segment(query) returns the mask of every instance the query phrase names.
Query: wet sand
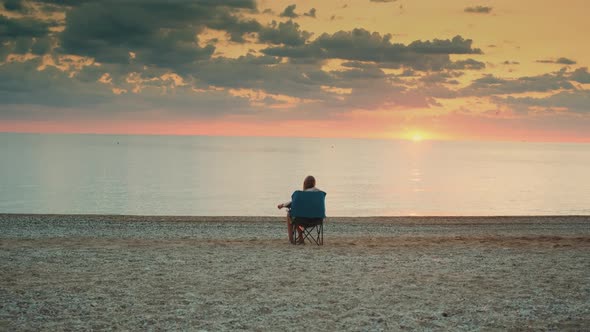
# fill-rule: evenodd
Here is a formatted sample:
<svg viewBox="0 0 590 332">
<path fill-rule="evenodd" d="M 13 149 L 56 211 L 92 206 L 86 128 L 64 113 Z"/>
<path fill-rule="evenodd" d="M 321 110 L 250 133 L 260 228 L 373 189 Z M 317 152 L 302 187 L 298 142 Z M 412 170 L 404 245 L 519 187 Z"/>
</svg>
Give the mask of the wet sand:
<svg viewBox="0 0 590 332">
<path fill-rule="evenodd" d="M 268 217 L 197 217 L 0 215 L 0 331 L 41 330 L 300 330 L 557 330 L 584 331 L 590 326 L 590 217 L 451 217 L 331 218 L 326 221 L 324 247 L 288 245 L 283 219 Z"/>
</svg>

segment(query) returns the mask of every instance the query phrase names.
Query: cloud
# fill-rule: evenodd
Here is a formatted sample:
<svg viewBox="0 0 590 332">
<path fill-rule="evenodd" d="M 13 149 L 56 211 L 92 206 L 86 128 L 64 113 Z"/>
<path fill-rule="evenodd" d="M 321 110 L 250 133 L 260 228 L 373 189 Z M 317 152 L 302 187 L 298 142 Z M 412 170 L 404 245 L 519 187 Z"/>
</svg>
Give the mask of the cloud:
<svg viewBox="0 0 590 332">
<path fill-rule="evenodd" d="M 420 80 L 422 82 L 432 84 L 451 84 L 455 85 L 459 82 L 455 79 L 462 76 L 462 72 L 437 72 L 439 73 L 434 73 L 421 77 Z"/>
<path fill-rule="evenodd" d="M 577 68 L 570 76 L 570 80 L 571 79 L 579 83 L 586 84 L 590 84 L 590 74 L 587 67 Z"/>
<path fill-rule="evenodd" d="M 229 33 L 232 41 L 242 43 L 245 41 L 243 37 L 246 33 L 257 32 L 260 30 L 261 26 L 259 22 L 253 19 L 243 19 L 230 13 L 231 12 L 221 9 L 218 14 L 209 21 L 204 22 L 207 27 L 219 30 L 223 30 Z"/>
<path fill-rule="evenodd" d="M 570 90 L 575 88 L 570 82 L 568 76 L 562 71 L 535 76 L 527 76 L 514 79 L 506 79 L 497 77 L 491 74 L 487 74 L 480 78 L 473 81 L 471 84 L 460 91 L 463 96 L 486 96 L 499 95 L 514 94 L 532 92 L 547 92 L 565 89 Z"/>
<path fill-rule="evenodd" d="M 472 40 L 463 38 L 460 36 L 456 36 L 452 39 L 445 39 L 447 40 L 435 39 L 432 41 L 415 41 L 408 45 L 408 48 L 418 53 L 431 54 L 482 54 L 481 50 L 476 48 L 472 48 Z"/>
<path fill-rule="evenodd" d="M 572 65 L 577 63 L 577 62 L 573 60 L 567 58 L 561 57 L 555 62 L 559 64 Z"/>
<path fill-rule="evenodd" d="M 280 17 L 296 18 L 300 16 L 299 15 L 295 13 L 296 4 L 292 4 L 292 5 L 287 6 L 284 10 L 280 15 Z"/>
<path fill-rule="evenodd" d="M 33 0 L 33 1 L 38 3 L 51 5 L 62 6 L 73 7 L 81 5 L 85 3 L 92 2 L 97 2 L 97 0 Z"/>
<path fill-rule="evenodd" d="M 513 109 L 523 112 L 537 112 L 540 110 L 553 113 L 553 112 L 566 111 L 574 113 L 586 114 L 590 114 L 590 91 L 586 90 L 580 90 L 576 91 L 562 91 L 544 98 L 522 97 L 516 97 L 510 96 L 503 98 L 496 98 L 495 101 L 509 106 Z"/>
<path fill-rule="evenodd" d="M 340 87 L 353 87 L 359 83 L 356 82 L 360 79 L 381 79 L 386 78 L 386 74 L 381 69 L 376 66 L 364 65 L 366 66 L 362 66 L 352 67 L 354 69 L 350 69 L 341 71 L 333 71 L 330 73 L 337 78 L 343 81 L 339 83 L 333 82 L 333 85 L 337 85 Z"/>
<path fill-rule="evenodd" d="M 322 85 L 331 85 L 333 78 L 317 65 L 302 64 L 280 63 L 280 59 L 270 56 L 259 57 L 251 54 L 234 59 L 228 58 L 216 58 L 205 61 L 194 67 L 190 74 L 196 81 L 206 85 L 230 88 L 242 88 L 263 90 L 275 94 L 284 94 L 301 98 L 323 98 L 324 94 L 318 89 Z"/>
<path fill-rule="evenodd" d="M 485 68 L 486 67 L 485 63 L 472 59 L 468 59 L 464 60 L 460 60 L 452 63 L 449 63 L 446 67 L 447 69 L 458 70 L 480 70 Z"/>
<path fill-rule="evenodd" d="M 427 41 L 415 41 L 407 45 L 391 43 L 391 34 L 382 35 L 376 32 L 372 33 L 363 29 L 355 29 L 351 31 L 340 31 L 331 35 L 326 33 L 309 43 L 297 46 L 289 46 L 271 47 L 261 50 L 264 54 L 295 59 L 307 58 L 316 59 L 337 59 L 357 61 L 371 61 L 376 62 L 386 67 L 397 68 L 404 66 L 422 70 L 440 70 L 451 63 L 449 54 L 478 54 L 482 51 L 472 47 L 472 41 L 458 36 L 452 39 Z"/>
<path fill-rule="evenodd" d="M 357 61 L 347 61 L 347 62 L 340 63 L 342 67 L 355 68 L 379 68 L 376 64 Z"/>
<path fill-rule="evenodd" d="M 493 8 L 488 6 L 473 6 L 471 7 L 467 7 L 463 10 L 467 13 L 486 14 L 492 13 L 491 12 Z"/>
<path fill-rule="evenodd" d="M 305 16 L 313 18 L 316 18 L 316 9 L 314 8 L 312 8 L 308 11 L 310 12 L 304 13 L 304 17 Z"/>
<path fill-rule="evenodd" d="M 225 0 L 221 1 L 215 0 L 201 0 L 197 1 L 192 1 L 202 7 L 214 7 L 223 6 L 233 8 L 241 8 L 256 9 L 256 0 Z M 124 1 L 104 0 L 30 0 L 35 2 L 49 4 L 69 6 L 73 7 L 92 2 L 109 2 L 113 4 L 122 2 Z M 126 2 L 131 2 L 147 4 L 157 4 L 162 2 L 158 0 L 140 0 L 136 1 L 132 0 L 123 0 Z M 188 1 L 176 0 L 168 1 L 166 5 L 171 5 Z"/>
<path fill-rule="evenodd" d="M 0 55 L 2 58 L 11 53 L 24 54 L 32 51 L 37 54 L 42 54 L 48 51 L 49 42 L 47 38 L 51 24 L 46 22 L 29 18 L 9 18 L 0 14 L 0 45 L 3 45 L 0 49 Z"/>
<path fill-rule="evenodd" d="M 554 60 L 552 59 L 542 60 L 538 60 L 535 62 L 542 63 L 562 64 L 564 65 L 572 65 L 578 63 L 575 61 L 564 57 L 560 57 L 560 58 Z"/>
<path fill-rule="evenodd" d="M 26 6 L 24 4 L 22 0 L 4 0 L 4 2 L 3 6 L 5 10 L 15 12 L 27 12 L 28 10 Z"/>
<path fill-rule="evenodd" d="M 268 94 L 289 96 L 309 102 L 291 106 L 300 111 L 305 112 L 283 116 L 294 116 L 309 115 L 310 111 L 315 110 L 313 117 L 324 118 L 334 113 L 346 112 L 353 108 L 360 108 L 368 110 L 384 107 L 395 108 L 400 107 L 427 107 L 435 102 L 433 98 L 429 97 L 420 90 L 410 89 L 374 64 L 355 62 L 346 63 L 344 67 L 351 69 L 327 71 L 323 70 L 321 63 L 299 64 L 288 62 L 281 62 L 278 58 L 267 56 L 267 63 L 259 63 L 258 57 L 251 55 L 235 59 L 223 58 L 218 58 L 207 61 L 198 66 L 192 74 L 194 81 L 210 86 L 238 89 L 249 89 L 253 91 L 263 91 Z"/>
<path fill-rule="evenodd" d="M 18 104 L 39 105 L 59 107 L 87 106 L 108 101 L 112 96 L 112 92 L 106 87 L 92 83 L 79 81 L 71 78 L 65 73 L 53 67 L 49 67 L 45 70 L 37 70 L 41 63 L 39 59 L 28 61 L 7 63 L 0 66 L 0 99 L 3 104 L 20 105 Z"/>
<path fill-rule="evenodd" d="M 141 89 L 134 93 L 129 90 L 133 87 L 129 82 L 119 88 L 127 88 L 129 92 L 118 95 L 113 95 L 114 84 L 97 83 L 99 77 L 115 67 L 104 68 L 100 67 L 86 67 L 85 73 L 71 77 L 68 73 L 51 66 L 47 67 L 43 70 L 37 70 L 41 63 L 40 58 L 23 62 L 14 62 L 0 65 L 0 119 L 33 121 L 48 120 L 68 120 L 83 119 L 87 120 L 104 119 L 116 120 L 125 117 L 146 119 L 163 115 L 168 119 L 177 117 L 185 119 L 190 118 L 216 117 L 231 113 L 247 114 L 254 111 L 246 98 L 231 95 L 226 91 L 211 90 L 201 91 L 194 91 L 191 85 L 178 86 L 174 89 L 165 89 L 166 81 L 159 77 L 149 77 Z M 91 73 L 90 68 L 94 69 Z"/>
<path fill-rule="evenodd" d="M 171 65 L 175 65 L 196 59 L 209 57 L 214 51 L 214 47 L 201 48 L 198 44 L 198 40 L 193 36 L 197 33 L 189 27 L 181 29 L 163 24 L 159 27 L 148 22 L 152 19 L 157 20 L 146 13 L 136 13 L 133 9 L 114 11 L 95 4 L 91 4 L 74 10 L 68 15 L 66 28 L 61 37 L 61 45 L 66 53 L 94 57 L 98 62 L 113 63 L 130 63 L 130 52 L 137 53 L 147 64 L 166 65 L 156 58 L 158 54 L 165 53 L 172 55 L 166 62 Z M 178 57 L 173 54 L 178 50 Z M 137 15 L 135 19 L 129 18 Z M 108 25 L 103 22 L 110 22 Z"/>
<path fill-rule="evenodd" d="M 259 32 L 259 41 L 264 43 L 281 44 L 292 46 L 303 45 L 311 35 L 311 33 L 301 30 L 299 25 L 291 20 L 290 21 L 277 23 L 278 22 L 273 21 L 270 26 L 262 28 Z"/>
<path fill-rule="evenodd" d="M 239 16 L 226 8 L 207 7 L 201 15 L 208 16 L 194 25 L 193 14 L 175 14 L 178 11 L 200 10 L 204 8 L 180 7 L 161 9 L 149 2 L 140 9 L 131 0 L 118 4 L 119 11 L 110 11 L 101 3 L 90 2 L 80 3 L 72 2 L 66 17 L 64 30 L 56 41 L 58 45 L 52 58 L 61 66 L 66 64 L 56 61 L 60 54 L 74 54 L 96 60 L 101 66 L 86 66 L 79 70 L 62 72 L 51 65 L 38 73 L 31 68 L 19 67 L 18 71 L 33 71 L 28 76 L 36 78 L 22 82 L 46 82 L 43 75 L 55 78 L 55 86 L 45 89 L 39 85 L 31 84 L 32 89 L 23 92 L 19 103 L 39 104 L 48 107 L 76 107 L 85 103 L 89 105 L 109 104 L 116 108 L 124 101 L 133 101 L 149 109 L 156 101 L 147 102 L 149 90 L 154 99 L 158 94 L 154 91 L 179 91 L 185 88 L 167 86 L 159 77 L 168 72 L 181 74 L 188 86 L 204 92 L 193 94 L 188 91 L 183 92 L 187 101 L 193 98 L 207 99 L 202 96 L 218 90 L 209 90 L 210 86 L 239 89 L 248 88 L 279 95 L 285 95 L 311 99 L 324 103 L 334 102 L 334 94 L 322 91 L 322 85 L 330 86 L 362 84 L 362 80 L 384 79 L 382 74 L 377 76 L 368 72 L 351 72 L 341 75 L 329 74 L 312 62 L 305 61 L 282 63 L 280 59 L 272 56 L 257 56 L 252 54 L 235 59 L 223 58 L 211 59 L 214 46 L 200 44 L 196 37 L 203 27 L 225 29 L 233 22 L 245 22 Z M 260 41 L 277 45 L 303 45 L 312 34 L 301 30 L 298 24 L 288 21 L 258 29 Z M 164 94 L 162 99 L 169 101 L 170 112 L 179 107 L 179 103 Z M 357 77 L 357 82 L 343 82 L 347 74 L 349 78 Z M 139 83 L 128 82 L 131 76 L 141 78 Z M 13 82 L 19 78 L 14 74 L 9 80 L 6 76 L 5 82 Z M 69 99 L 64 94 L 69 91 L 78 97 Z M 97 82 L 106 76 L 108 85 Z M 219 104 L 222 93 L 216 93 Z M 117 90 L 121 95 L 115 96 L 112 90 Z M 51 47 L 51 43 L 45 43 L 45 48 Z M 18 105 L 17 100 L 13 98 L 11 102 Z M 164 17 L 159 19 L 155 13 Z"/>
<path fill-rule="evenodd" d="M 127 64 L 131 62 L 130 51 L 136 54 L 134 61 L 150 65 L 174 68 L 182 67 L 201 59 L 209 58 L 216 48 L 212 45 L 200 46 L 196 35 L 206 27 L 227 32 L 233 41 L 242 42 L 242 35 L 249 32 L 258 32 L 261 27 L 257 21 L 242 19 L 234 13 L 235 9 L 246 9 L 253 8 L 253 3 L 246 1 L 230 1 L 218 6 L 213 1 L 193 2 L 177 2 L 165 3 L 149 0 L 143 1 L 123 0 L 115 2 L 109 1 L 81 3 L 67 13 L 65 29 L 61 35 L 61 46 L 66 53 L 92 57 L 100 62 Z"/>
<path fill-rule="evenodd" d="M 30 18 L 10 18 L 0 14 L 0 40 L 4 41 L 12 39 L 38 37 L 42 37 L 48 34 L 50 25 L 48 23 L 38 20 Z"/>
</svg>

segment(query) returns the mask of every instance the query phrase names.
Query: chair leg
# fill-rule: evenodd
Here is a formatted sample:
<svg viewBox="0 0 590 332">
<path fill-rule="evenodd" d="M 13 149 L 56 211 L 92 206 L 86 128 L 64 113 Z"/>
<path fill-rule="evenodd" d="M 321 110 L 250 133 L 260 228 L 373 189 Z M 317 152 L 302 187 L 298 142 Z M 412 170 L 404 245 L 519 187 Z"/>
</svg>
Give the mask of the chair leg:
<svg viewBox="0 0 590 332">
<path fill-rule="evenodd" d="M 305 235 L 305 228 L 299 225 L 294 224 L 292 228 L 292 237 L 293 241 L 291 243 L 295 245 L 300 244 L 302 244 L 305 240 L 306 236 Z M 301 236 L 299 235 L 301 230 Z"/>
<path fill-rule="evenodd" d="M 295 245 L 296 243 L 297 245 L 297 227 L 299 226 L 293 225 L 292 224 L 291 231 L 291 244 Z"/>
</svg>

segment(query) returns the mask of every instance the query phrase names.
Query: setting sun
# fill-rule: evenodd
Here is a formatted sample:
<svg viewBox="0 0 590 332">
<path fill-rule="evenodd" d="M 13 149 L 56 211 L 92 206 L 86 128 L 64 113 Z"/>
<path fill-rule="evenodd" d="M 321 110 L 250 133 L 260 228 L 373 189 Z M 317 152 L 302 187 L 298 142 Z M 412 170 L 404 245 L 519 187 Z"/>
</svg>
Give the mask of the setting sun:
<svg viewBox="0 0 590 332">
<path fill-rule="evenodd" d="M 407 131 L 402 137 L 403 139 L 411 141 L 416 142 L 424 141 L 429 136 L 424 133 L 425 132 L 417 131 Z"/>
</svg>

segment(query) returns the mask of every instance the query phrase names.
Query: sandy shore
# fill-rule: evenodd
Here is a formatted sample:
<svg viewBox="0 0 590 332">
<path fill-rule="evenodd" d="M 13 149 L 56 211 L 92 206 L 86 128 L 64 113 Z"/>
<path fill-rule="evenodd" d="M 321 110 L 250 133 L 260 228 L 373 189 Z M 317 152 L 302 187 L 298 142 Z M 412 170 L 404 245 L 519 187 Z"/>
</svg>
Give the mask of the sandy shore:
<svg viewBox="0 0 590 332">
<path fill-rule="evenodd" d="M 287 243 L 283 218 L 259 217 L 196 217 L 0 215 L 0 331 L 43 330 L 261 330 L 561 330 L 582 331 L 590 328 L 590 217 L 468 217 L 330 218 L 325 226 L 325 246 L 293 246 Z"/>
</svg>

